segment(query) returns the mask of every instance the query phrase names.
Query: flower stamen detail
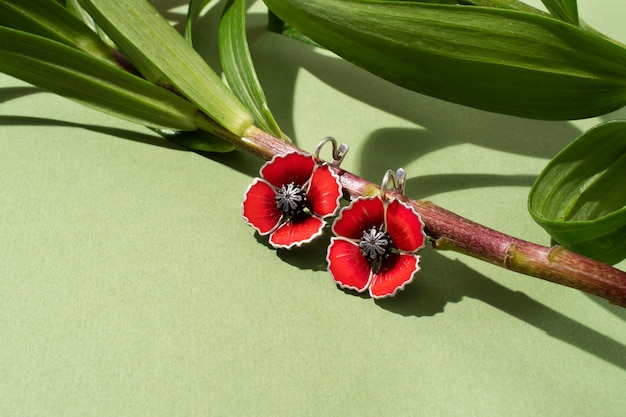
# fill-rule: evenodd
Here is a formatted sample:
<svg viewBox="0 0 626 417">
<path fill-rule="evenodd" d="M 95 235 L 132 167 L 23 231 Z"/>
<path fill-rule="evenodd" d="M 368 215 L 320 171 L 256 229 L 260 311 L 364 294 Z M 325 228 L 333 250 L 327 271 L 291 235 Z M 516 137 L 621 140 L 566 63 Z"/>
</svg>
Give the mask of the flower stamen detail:
<svg viewBox="0 0 626 417">
<path fill-rule="evenodd" d="M 389 256 L 393 248 L 393 243 L 389 234 L 382 230 L 380 230 L 376 227 L 372 227 L 372 228 L 363 232 L 359 245 L 360 250 L 365 258 L 372 262 L 379 262 Z"/>
<path fill-rule="evenodd" d="M 306 193 L 304 189 L 293 182 L 282 186 L 277 192 L 275 197 L 277 208 L 288 216 L 293 216 L 302 212 L 306 206 L 307 202 Z"/>
</svg>

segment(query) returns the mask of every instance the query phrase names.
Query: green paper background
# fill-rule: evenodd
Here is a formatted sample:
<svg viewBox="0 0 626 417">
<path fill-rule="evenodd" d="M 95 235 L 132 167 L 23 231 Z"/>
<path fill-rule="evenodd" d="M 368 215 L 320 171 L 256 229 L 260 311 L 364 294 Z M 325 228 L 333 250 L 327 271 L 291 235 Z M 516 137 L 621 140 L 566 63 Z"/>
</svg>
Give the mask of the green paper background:
<svg viewBox="0 0 626 417">
<path fill-rule="evenodd" d="M 305 248 L 289 251 L 271 249 L 241 218 L 241 197 L 263 162 L 247 154 L 201 155 L 172 146 L 148 130 L 98 113 L 3 75 L 0 83 L 0 416 L 623 416 L 626 403 L 626 310 L 575 290 L 523 276 L 456 254 L 422 250 L 422 270 L 415 281 L 395 298 L 377 301 L 338 290 L 325 270 L 324 252 L 329 236 Z M 537 122 L 482 112 L 411 93 L 374 77 L 324 52 L 265 31 L 264 5 L 256 1 L 249 16 L 250 47 L 269 100 L 280 125 L 304 149 L 313 150 L 320 139 L 329 134 L 352 146 L 343 167 L 378 183 L 386 169 L 406 168 L 408 196 L 428 199 L 477 222 L 531 241 L 549 245 L 549 238 L 525 211 L 529 187 L 549 159 L 580 133 L 599 122 L 626 116 L 625 110 L 596 119 L 571 122 Z M 625 41 L 623 0 L 581 1 L 580 13 L 592 26 Z M 218 10 L 211 8 L 196 32 L 204 56 L 215 57 L 214 32 Z M 183 20 L 181 3 L 160 1 L 159 6 L 174 23 Z"/>
</svg>

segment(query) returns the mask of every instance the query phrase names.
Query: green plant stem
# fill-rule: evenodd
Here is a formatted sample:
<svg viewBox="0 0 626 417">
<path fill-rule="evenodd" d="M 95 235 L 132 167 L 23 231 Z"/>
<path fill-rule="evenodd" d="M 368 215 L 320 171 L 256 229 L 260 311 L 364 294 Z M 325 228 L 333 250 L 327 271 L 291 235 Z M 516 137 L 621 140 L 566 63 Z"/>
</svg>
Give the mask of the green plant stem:
<svg viewBox="0 0 626 417">
<path fill-rule="evenodd" d="M 434 241 L 433 248 L 440 250 L 453 250 L 513 271 L 583 291 L 606 299 L 614 304 L 626 307 L 626 273 L 601 262 L 579 255 L 559 246 L 547 247 L 522 240 L 488 228 L 449 211 L 429 201 L 414 200 L 388 191 L 389 195 L 401 199 L 415 209 L 421 216 L 426 226 L 427 235 Z M 244 137 L 239 138 L 224 131 L 222 137 L 242 149 L 267 160 L 275 156 L 295 151 L 305 152 L 292 144 L 271 135 L 256 127 L 251 127 L 245 132 Z M 379 186 L 349 172 L 336 168 L 336 172 L 339 176 L 344 191 L 352 198 L 381 192 Z"/>
</svg>

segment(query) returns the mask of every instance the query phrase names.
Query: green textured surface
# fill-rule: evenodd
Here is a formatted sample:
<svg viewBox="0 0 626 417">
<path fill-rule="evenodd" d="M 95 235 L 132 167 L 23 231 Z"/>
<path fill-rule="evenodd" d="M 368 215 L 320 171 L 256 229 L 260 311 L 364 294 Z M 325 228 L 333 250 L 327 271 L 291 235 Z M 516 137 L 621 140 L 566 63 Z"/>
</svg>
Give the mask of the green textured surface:
<svg viewBox="0 0 626 417">
<path fill-rule="evenodd" d="M 337 290 L 324 268 L 324 241 L 291 252 L 269 249 L 240 218 L 242 195 L 263 162 L 241 152 L 207 157 L 169 146 L 148 130 L 98 113 L 5 76 L 0 76 L 0 397 L 0 415 L 5 416 L 488 416 L 623 416 L 626 403 L 626 310 L 577 291 L 518 275 L 458 254 L 424 250 L 420 277 L 395 298 L 378 302 Z M 402 90 L 314 49 L 264 31 L 263 5 L 257 3 L 250 18 L 251 51 L 275 116 L 288 135 L 309 151 L 329 133 L 352 146 L 343 166 L 373 181 L 379 181 L 387 168 L 405 167 L 408 176 L 407 195 L 429 199 L 475 221 L 528 240 L 548 245 L 550 239 L 525 211 L 528 189 L 549 158 L 600 118 L 572 123 L 529 121 L 463 108 Z M 619 39 L 626 39 L 621 0 L 580 1 L 581 17 Z M 215 28 L 213 11 L 199 23 Z M 207 39 L 214 34 L 206 28 L 193 39 Z M 601 120 L 626 116 L 624 109 Z M 207 42 L 203 54 L 213 53 L 214 44 Z M 174 20 L 183 20 L 177 9 L 168 15 Z"/>
</svg>

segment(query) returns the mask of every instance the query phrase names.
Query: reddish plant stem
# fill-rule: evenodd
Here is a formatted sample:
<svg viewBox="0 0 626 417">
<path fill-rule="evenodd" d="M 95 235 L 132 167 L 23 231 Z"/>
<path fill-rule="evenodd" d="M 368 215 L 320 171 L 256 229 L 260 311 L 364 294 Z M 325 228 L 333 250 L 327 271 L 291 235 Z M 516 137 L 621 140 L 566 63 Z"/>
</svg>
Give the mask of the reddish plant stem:
<svg viewBox="0 0 626 417">
<path fill-rule="evenodd" d="M 577 289 L 606 299 L 615 304 L 626 307 L 626 273 L 601 262 L 574 253 L 560 246 L 546 247 L 522 240 L 496 231 L 469 220 L 427 201 L 418 201 L 398 195 L 393 195 L 413 207 L 421 216 L 426 226 L 427 235 L 434 240 L 433 247 L 440 250 L 453 250 L 513 271 Z M 226 139 L 243 149 L 267 160 L 274 156 L 296 151 L 306 153 L 294 145 L 272 136 L 256 127 L 249 128 L 244 138 L 235 138 L 225 134 Z M 379 186 L 344 170 L 336 169 L 345 193 L 353 198 L 380 192 Z"/>
</svg>

